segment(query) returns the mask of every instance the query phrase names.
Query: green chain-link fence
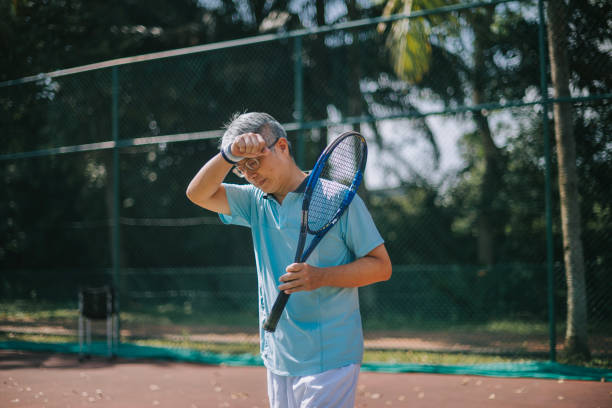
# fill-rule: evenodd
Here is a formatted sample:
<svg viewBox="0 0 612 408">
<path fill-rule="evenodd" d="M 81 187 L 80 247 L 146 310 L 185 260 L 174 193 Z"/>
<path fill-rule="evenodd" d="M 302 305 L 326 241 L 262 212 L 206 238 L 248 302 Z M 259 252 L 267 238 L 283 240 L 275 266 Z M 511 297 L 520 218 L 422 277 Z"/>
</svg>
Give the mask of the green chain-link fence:
<svg viewBox="0 0 612 408">
<path fill-rule="evenodd" d="M 402 352 L 415 362 L 435 362 L 438 354 L 458 356 L 453 362 L 469 362 L 473 355 L 487 356 L 487 361 L 550 360 L 563 348 L 566 317 L 566 295 L 553 116 L 553 91 L 543 15 L 536 1 L 502 1 L 414 11 L 412 15 L 373 19 L 115 61 L 0 83 L 2 140 L 0 162 L 2 185 L 0 246 L 3 340 L 30 339 L 29 334 L 45 332 L 66 343 L 74 340 L 78 288 L 113 283 L 119 290 L 122 342 L 155 342 L 215 350 L 247 350 L 257 342 L 257 285 L 249 231 L 221 225 L 216 215 L 194 206 L 184 196 L 190 178 L 215 153 L 222 126 L 235 111 L 267 111 L 286 126 L 298 161 L 307 170 L 328 141 L 347 127 L 357 127 L 367 138 L 371 149 L 363 195 L 386 242 L 393 264 L 392 280 L 360 289 L 367 349 Z M 593 356 L 608 365 L 612 340 L 611 313 L 612 223 L 609 191 L 612 157 L 609 6 L 577 2 L 564 17 L 568 44 L 572 116 L 576 141 L 587 300 L 589 348 Z M 394 42 L 394 34 L 403 29 L 404 42 Z"/>
</svg>

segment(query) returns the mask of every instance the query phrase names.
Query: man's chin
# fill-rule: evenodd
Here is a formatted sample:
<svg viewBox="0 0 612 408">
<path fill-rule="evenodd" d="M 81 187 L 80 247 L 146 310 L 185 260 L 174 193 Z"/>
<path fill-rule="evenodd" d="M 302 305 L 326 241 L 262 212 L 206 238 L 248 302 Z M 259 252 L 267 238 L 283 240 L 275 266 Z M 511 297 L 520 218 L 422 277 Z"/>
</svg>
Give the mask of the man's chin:
<svg viewBox="0 0 612 408">
<path fill-rule="evenodd" d="M 266 185 L 267 179 L 261 179 L 263 180 L 255 181 L 251 181 L 251 185 L 252 184 L 256 187 L 265 192 L 268 193 L 266 190 Z"/>
</svg>

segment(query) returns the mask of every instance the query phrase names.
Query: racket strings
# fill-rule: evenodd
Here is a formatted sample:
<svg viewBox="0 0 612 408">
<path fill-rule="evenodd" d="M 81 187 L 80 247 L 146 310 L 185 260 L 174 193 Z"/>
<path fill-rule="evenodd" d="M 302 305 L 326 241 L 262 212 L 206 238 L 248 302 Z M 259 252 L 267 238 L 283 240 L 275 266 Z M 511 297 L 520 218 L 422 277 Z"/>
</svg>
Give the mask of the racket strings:
<svg viewBox="0 0 612 408">
<path fill-rule="evenodd" d="M 308 214 L 308 227 L 311 232 L 316 232 L 322 230 L 331 222 L 346 198 L 349 194 L 356 174 L 360 168 L 364 153 L 364 147 L 358 137 L 347 137 L 338 144 L 332 151 L 322 170 L 321 175 L 313 191 Z"/>
</svg>

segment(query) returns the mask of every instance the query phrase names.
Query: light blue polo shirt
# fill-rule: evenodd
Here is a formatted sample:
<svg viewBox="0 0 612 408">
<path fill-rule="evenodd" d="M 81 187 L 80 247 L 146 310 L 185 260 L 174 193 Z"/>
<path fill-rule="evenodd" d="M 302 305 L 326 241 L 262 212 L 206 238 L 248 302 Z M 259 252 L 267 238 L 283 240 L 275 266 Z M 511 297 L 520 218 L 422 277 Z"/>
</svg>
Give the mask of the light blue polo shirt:
<svg viewBox="0 0 612 408">
<path fill-rule="evenodd" d="M 270 333 L 263 330 L 262 326 L 278 294 L 279 277 L 286 273 L 285 268 L 294 261 L 300 227 L 304 182 L 296 191 L 288 194 L 281 205 L 277 200 L 251 185 L 224 184 L 232 216 L 219 215 L 224 223 L 251 227 L 258 277 L 261 353 L 265 366 L 275 374 L 287 376 L 300 376 L 314 374 L 355 363 L 361 363 L 363 352 L 363 338 L 358 296 L 358 290 L 354 288 L 323 287 L 313 291 L 296 292 L 291 295 L 275 332 Z M 356 196 L 337 224 L 332 227 L 317 246 L 306 262 L 311 265 L 321 267 L 334 266 L 348 263 L 367 254 L 384 242 L 361 198 Z M 313 237 L 309 235 L 306 244 L 306 248 Z"/>
</svg>

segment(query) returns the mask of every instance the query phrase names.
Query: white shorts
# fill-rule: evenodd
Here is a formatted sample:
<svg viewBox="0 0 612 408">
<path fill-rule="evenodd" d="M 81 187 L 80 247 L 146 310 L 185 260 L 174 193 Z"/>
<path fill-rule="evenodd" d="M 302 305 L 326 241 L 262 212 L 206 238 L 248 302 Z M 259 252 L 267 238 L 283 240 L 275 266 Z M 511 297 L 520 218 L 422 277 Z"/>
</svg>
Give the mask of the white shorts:
<svg viewBox="0 0 612 408">
<path fill-rule="evenodd" d="M 268 395 L 270 402 L 270 408 L 353 408 L 354 404 L 360 366 L 359 364 L 350 364 L 352 365 L 326 371 L 315 375 L 299 376 L 283 376 L 277 375 L 268 370 L 267 378 L 268 382 Z"/>
</svg>

